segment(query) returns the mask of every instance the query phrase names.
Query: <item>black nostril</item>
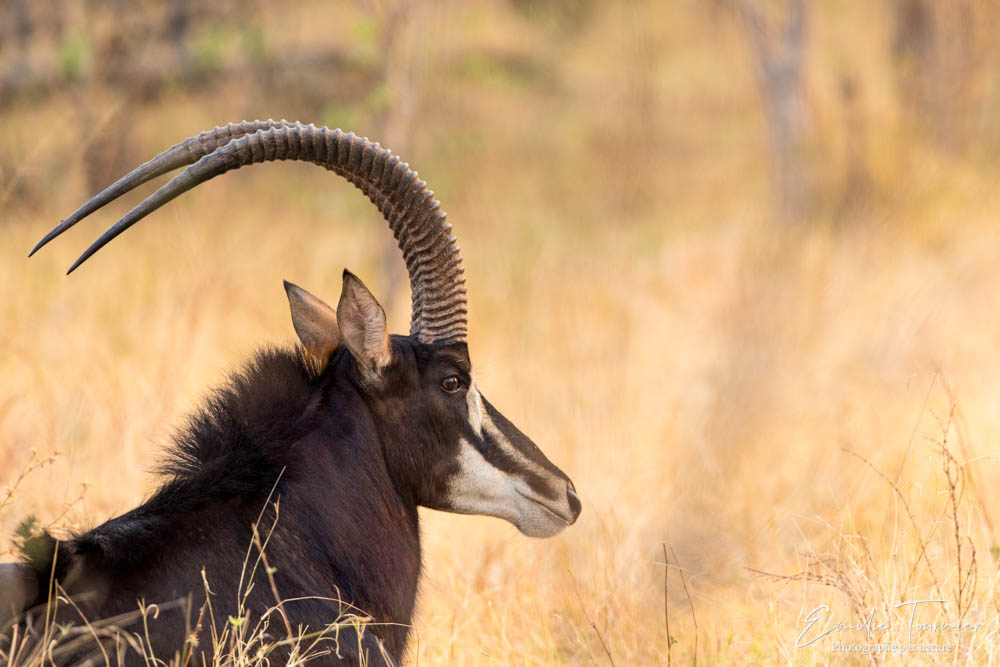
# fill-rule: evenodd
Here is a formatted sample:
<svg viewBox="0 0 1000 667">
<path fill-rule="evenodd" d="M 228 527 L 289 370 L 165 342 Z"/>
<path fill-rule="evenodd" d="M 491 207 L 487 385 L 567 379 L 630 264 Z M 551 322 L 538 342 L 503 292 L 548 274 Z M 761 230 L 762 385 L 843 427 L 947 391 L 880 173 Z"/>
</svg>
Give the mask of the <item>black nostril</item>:
<svg viewBox="0 0 1000 667">
<path fill-rule="evenodd" d="M 570 509 L 572 513 L 572 522 L 575 522 L 581 511 L 582 507 L 580 500 L 576 493 L 572 482 L 568 482 L 567 489 L 567 497 Z"/>
</svg>

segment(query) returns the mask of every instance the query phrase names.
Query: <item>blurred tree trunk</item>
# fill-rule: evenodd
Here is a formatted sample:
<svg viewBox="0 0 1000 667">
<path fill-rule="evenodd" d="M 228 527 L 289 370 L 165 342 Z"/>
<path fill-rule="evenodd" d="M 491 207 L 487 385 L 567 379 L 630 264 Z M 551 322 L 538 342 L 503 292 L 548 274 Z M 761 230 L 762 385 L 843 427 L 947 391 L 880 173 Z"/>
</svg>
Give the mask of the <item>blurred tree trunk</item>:
<svg viewBox="0 0 1000 667">
<path fill-rule="evenodd" d="M 808 0 L 788 0 L 783 28 L 775 35 L 769 35 L 766 7 L 762 0 L 731 0 L 741 20 L 752 48 L 757 79 L 767 121 L 769 141 L 773 155 L 780 211 L 787 220 L 799 220 L 808 214 L 812 204 L 807 175 L 807 163 L 804 148 L 804 97 L 803 74 L 808 14 Z"/>
<path fill-rule="evenodd" d="M 863 92 L 859 77 L 849 73 L 843 73 L 840 78 L 839 90 L 843 123 L 843 134 L 845 141 L 845 172 L 839 200 L 834 212 L 834 220 L 838 223 L 848 222 L 850 218 L 863 210 L 865 204 L 869 202 L 872 189 L 872 181 L 868 163 L 868 129 L 867 116 L 863 100 Z"/>
<path fill-rule="evenodd" d="M 186 67 L 190 59 L 189 54 L 189 35 L 192 22 L 192 14 L 190 0 L 173 0 L 168 11 L 167 20 L 164 27 L 164 35 L 172 50 L 175 63 L 179 63 L 181 67 Z"/>
<path fill-rule="evenodd" d="M 622 111 L 624 123 L 621 140 L 624 150 L 625 169 L 620 171 L 618 188 L 622 198 L 619 207 L 623 214 L 635 218 L 648 214 L 657 198 L 655 180 L 655 158 L 657 154 L 659 109 L 654 82 L 658 64 L 650 33 L 649 6 L 636 3 L 628 8 L 631 26 L 630 37 L 625 47 L 623 57 L 627 65 L 622 73 L 626 87 Z"/>
<path fill-rule="evenodd" d="M 988 18 L 976 14 L 989 11 L 971 0 L 954 0 L 944 3 L 927 0 L 892 0 L 894 64 L 905 110 L 936 146 L 947 151 L 960 152 L 966 148 L 971 137 L 969 126 L 978 114 L 982 89 L 983 42 L 993 38 L 977 31 L 978 19 Z"/>
<path fill-rule="evenodd" d="M 414 120 L 419 100 L 419 49 L 413 34 L 421 5 L 413 0 L 369 0 L 380 25 L 380 51 L 383 55 L 382 92 L 386 101 L 380 113 L 380 142 L 407 161 L 412 161 Z M 385 302 L 390 310 L 406 279 L 405 266 L 400 260 L 400 252 L 394 239 L 386 236 L 380 255 L 380 272 L 386 290 Z"/>
</svg>

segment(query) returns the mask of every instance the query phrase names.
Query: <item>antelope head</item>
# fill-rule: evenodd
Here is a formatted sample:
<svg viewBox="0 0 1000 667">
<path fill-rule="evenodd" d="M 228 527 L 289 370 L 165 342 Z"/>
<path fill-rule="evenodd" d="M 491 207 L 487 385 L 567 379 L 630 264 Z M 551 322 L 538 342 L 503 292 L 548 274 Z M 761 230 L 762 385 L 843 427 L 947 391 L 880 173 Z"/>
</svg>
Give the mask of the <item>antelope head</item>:
<svg viewBox="0 0 1000 667">
<path fill-rule="evenodd" d="M 547 459 L 538 447 L 484 398 L 477 385 L 467 346 L 467 311 L 464 272 L 458 246 L 437 200 L 416 173 L 390 151 L 354 134 L 286 121 L 253 121 L 219 127 L 183 141 L 124 176 L 68 217 L 40 241 L 32 253 L 97 209 L 148 180 L 184 166 L 188 167 L 114 224 L 70 267 L 70 272 L 130 226 L 180 194 L 226 171 L 273 160 L 304 160 L 340 174 L 369 197 L 386 219 L 401 249 L 411 285 L 412 316 L 409 336 L 389 336 L 383 308 L 359 279 L 345 270 L 342 291 L 336 310 L 296 285 L 285 283 L 294 326 L 306 354 L 318 373 L 347 372 L 375 419 L 389 472 L 399 492 L 418 505 L 452 512 L 495 516 L 509 521 L 527 536 L 552 536 L 577 519 L 582 507 L 570 479 Z"/>
</svg>

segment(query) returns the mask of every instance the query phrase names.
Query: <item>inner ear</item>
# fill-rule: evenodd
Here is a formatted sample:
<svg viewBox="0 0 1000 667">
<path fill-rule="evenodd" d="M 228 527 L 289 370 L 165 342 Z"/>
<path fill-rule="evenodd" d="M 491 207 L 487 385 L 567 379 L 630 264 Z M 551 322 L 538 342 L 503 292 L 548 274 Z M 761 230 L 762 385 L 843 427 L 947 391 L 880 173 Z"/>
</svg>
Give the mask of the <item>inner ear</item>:
<svg viewBox="0 0 1000 667">
<path fill-rule="evenodd" d="M 343 288 L 338 307 L 337 318 L 345 343 L 363 369 L 378 376 L 391 360 L 391 347 L 384 310 L 364 284 L 356 276 L 345 269 L 343 280 Z"/>
<path fill-rule="evenodd" d="M 283 281 L 290 308 L 293 326 L 307 354 L 320 373 L 324 370 L 332 354 L 342 341 L 342 337 L 335 310 L 324 302 L 307 291 L 287 281 Z"/>
</svg>

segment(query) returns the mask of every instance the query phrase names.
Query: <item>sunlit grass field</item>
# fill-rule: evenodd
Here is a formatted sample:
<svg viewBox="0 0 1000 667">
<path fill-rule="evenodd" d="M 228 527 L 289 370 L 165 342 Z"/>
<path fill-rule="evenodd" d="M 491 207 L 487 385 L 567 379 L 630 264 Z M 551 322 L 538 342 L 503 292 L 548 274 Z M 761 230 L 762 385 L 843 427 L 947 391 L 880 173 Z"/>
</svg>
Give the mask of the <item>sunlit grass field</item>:
<svg viewBox="0 0 1000 667">
<path fill-rule="evenodd" d="M 422 511 L 424 566 L 408 664 L 864 664 L 875 663 L 996 664 L 1000 659 L 1000 466 L 1000 262 L 1000 165 L 977 149 L 961 156 L 932 151 L 907 124 L 888 93 L 874 8 L 847 17 L 825 5 L 817 15 L 831 31 L 849 30 L 856 40 L 850 49 L 818 30 L 809 86 L 822 141 L 825 187 L 835 192 L 844 136 L 823 64 L 858 67 L 868 92 L 872 194 L 844 218 L 830 194 L 807 221 L 779 222 L 774 214 L 766 136 L 744 42 L 722 13 L 642 3 L 598 11 L 592 28 L 560 45 L 495 4 L 430 17 L 442 22 L 439 55 L 478 44 L 503 53 L 537 54 L 538 72 L 519 75 L 460 54 L 447 71 L 426 73 L 408 156 L 448 211 L 465 258 L 470 304 L 470 350 L 481 390 L 573 478 L 584 506 L 579 522 L 555 538 L 533 541 L 499 520 Z M 363 112 L 311 109 L 246 93 L 246 81 L 234 80 L 220 90 L 172 93 L 170 99 L 128 110 L 108 91 L 76 87 L 37 105 L 26 99 L 4 107 L 0 141 L 18 166 L 0 193 L 0 486 L 0 551 L 11 560 L 13 529 L 29 514 L 59 534 L 93 525 L 135 506 L 156 487 L 153 469 L 185 414 L 259 346 L 294 342 L 281 281 L 288 278 L 335 304 L 343 267 L 358 273 L 385 306 L 394 332 L 407 331 L 408 290 L 383 269 L 388 230 L 360 192 L 310 165 L 268 164 L 224 176 L 165 207 L 66 278 L 63 272 L 95 237 L 152 189 L 148 186 L 86 220 L 29 261 L 26 254 L 41 236 L 88 197 L 84 153 L 126 121 L 135 164 L 188 135 L 229 120 L 271 116 L 334 124 L 378 138 Z M 862 623 L 869 613 L 893 626 L 891 635 L 844 629 L 802 648 L 809 614 L 822 604 L 831 609 L 819 626 Z M 954 646 L 942 654 L 876 656 L 832 652 L 835 643 L 891 642 Z M 907 636 L 909 601 L 934 599 L 919 612 L 924 623 L 978 624 L 975 630 L 939 629 Z M 311 22 L 297 21 L 300 39 L 323 38 Z M 26 182 L 39 194 L 25 203 L 12 194 Z"/>
</svg>

